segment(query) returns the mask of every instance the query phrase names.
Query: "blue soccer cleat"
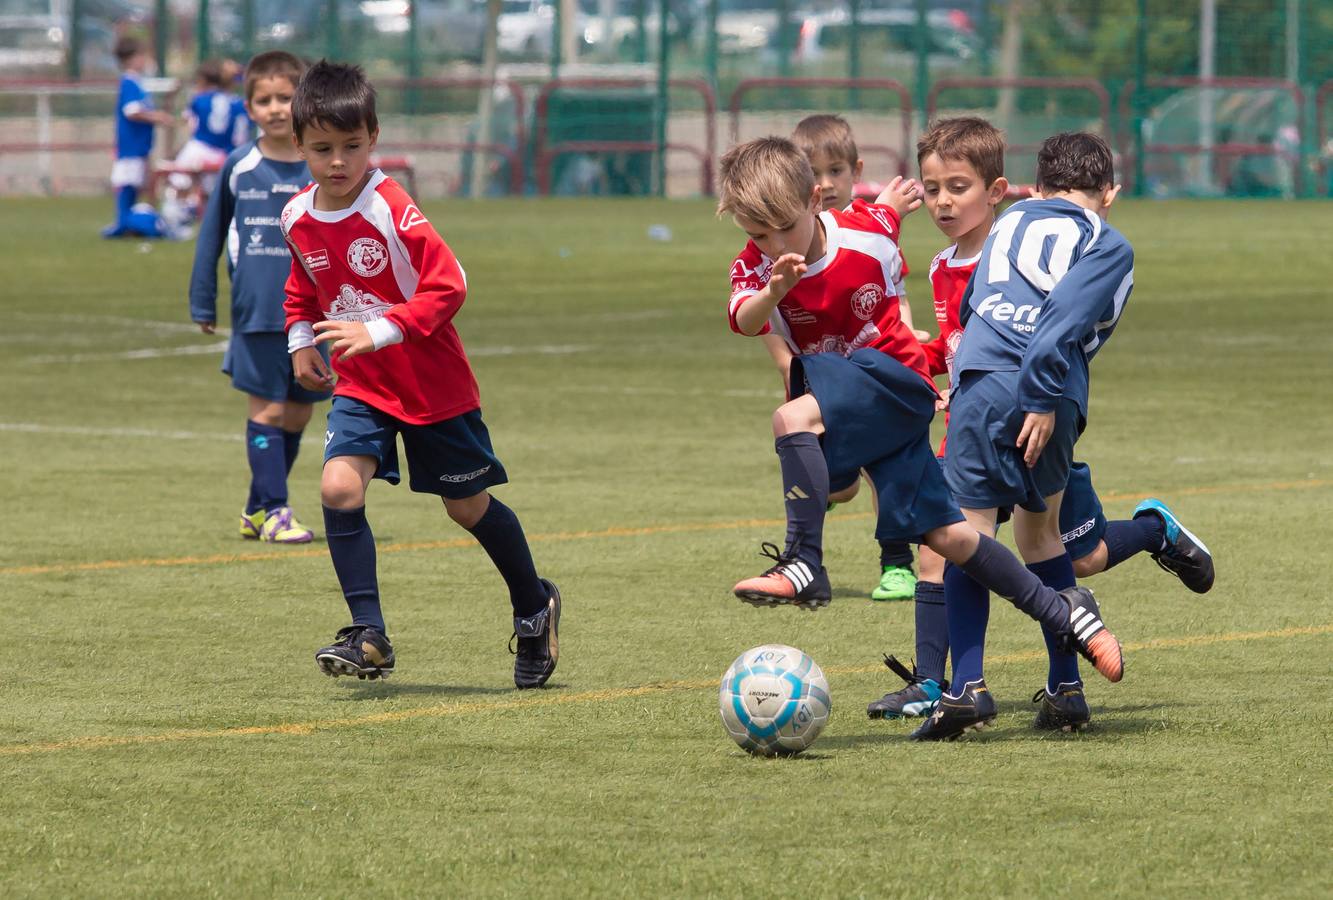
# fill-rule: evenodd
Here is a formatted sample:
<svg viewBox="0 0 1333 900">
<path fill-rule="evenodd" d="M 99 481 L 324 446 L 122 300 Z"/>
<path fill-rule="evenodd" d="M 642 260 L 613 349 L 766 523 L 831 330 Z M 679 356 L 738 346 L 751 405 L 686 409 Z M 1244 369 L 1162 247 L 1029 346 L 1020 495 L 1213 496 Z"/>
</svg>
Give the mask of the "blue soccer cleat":
<svg viewBox="0 0 1333 900">
<path fill-rule="evenodd" d="M 892 656 L 885 655 L 885 665 L 907 682 L 904 688 L 886 694 L 878 700 L 867 705 L 867 716 L 872 719 L 890 719 L 925 716 L 931 714 L 948 685 L 947 681 L 942 685 L 933 679 L 922 676 L 915 668 L 909 669 Z"/>
<path fill-rule="evenodd" d="M 1161 568 L 1177 576 L 1187 588 L 1197 593 L 1206 593 L 1213 587 L 1215 572 L 1213 559 L 1205 544 L 1183 526 L 1166 505 L 1158 499 L 1148 498 L 1141 502 L 1132 514 L 1134 518 L 1149 514 L 1157 515 L 1163 522 L 1166 542 L 1165 546 L 1151 555 Z"/>
</svg>

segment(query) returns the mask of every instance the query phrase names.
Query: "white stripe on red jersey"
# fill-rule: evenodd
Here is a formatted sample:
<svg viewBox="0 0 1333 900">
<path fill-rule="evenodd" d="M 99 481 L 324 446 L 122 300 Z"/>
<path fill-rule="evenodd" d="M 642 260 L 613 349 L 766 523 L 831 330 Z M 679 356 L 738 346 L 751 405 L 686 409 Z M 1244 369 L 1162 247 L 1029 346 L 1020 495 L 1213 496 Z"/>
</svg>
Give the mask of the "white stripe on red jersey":
<svg viewBox="0 0 1333 900">
<path fill-rule="evenodd" d="M 797 354 L 832 352 L 848 355 L 863 347 L 879 350 L 920 373 L 925 380 L 930 381 L 925 355 L 912 331 L 902 322 L 899 308 L 905 267 L 896 241 L 900 219 L 893 209 L 856 200 L 846 211 L 825 211 L 818 216 L 826 235 L 825 255 L 812 264 L 773 311 L 782 321 L 767 323 L 761 333 L 779 332 Z M 735 316 L 740 307 L 767 285 L 773 263 L 751 240 L 732 264 L 728 316 L 732 330 L 740 332 Z"/>
<path fill-rule="evenodd" d="M 466 298 L 466 277 L 451 251 L 405 191 L 379 170 L 373 170 L 368 182 L 350 208 L 325 212 L 315 208 L 316 184 L 295 195 L 283 210 L 280 223 L 293 252 L 292 270 L 286 286 L 286 329 L 297 323 L 330 320 L 370 322 L 382 318 L 391 321 L 403 335 L 403 341 L 347 360 L 335 359 L 332 366 L 339 377 L 334 394 L 356 398 L 408 424 L 432 424 L 479 407 L 477 385 L 452 319 Z"/>
<path fill-rule="evenodd" d="M 923 345 L 932 375 L 951 375 L 953 358 L 962 336 L 960 317 L 961 302 L 967 286 L 980 258 L 980 254 L 968 259 L 956 259 L 957 245 L 951 245 L 932 259 L 928 275 L 932 289 L 935 314 L 940 331 L 939 336 Z"/>
</svg>

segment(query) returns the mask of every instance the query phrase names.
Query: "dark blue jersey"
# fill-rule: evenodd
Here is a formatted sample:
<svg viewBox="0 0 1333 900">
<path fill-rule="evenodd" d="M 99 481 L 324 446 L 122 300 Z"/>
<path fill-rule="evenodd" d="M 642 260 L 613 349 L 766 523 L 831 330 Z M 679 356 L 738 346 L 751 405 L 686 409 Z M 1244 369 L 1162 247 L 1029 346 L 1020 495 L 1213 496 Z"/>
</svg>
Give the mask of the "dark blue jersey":
<svg viewBox="0 0 1333 900">
<path fill-rule="evenodd" d="M 998 219 L 987 238 L 977 267 L 962 299 L 961 318 L 965 331 L 953 365 L 954 387 L 963 371 L 1019 371 L 1017 400 L 1023 412 L 1051 412 L 1061 397 L 1073 399 L 1086 419 L 1088 391 L 1088 361 L 1111 335 L 1133 285 L 1133 250 L 1123 236 L 1095 214 L 1063 199 L 1023 201 L 1015 204 Z"/>
<path fill-rule="evenodd" d="M 232 293 L 231 326 L 234 333 L 285 332 L 284 287 L 291 270 L 291 256 L 279 222 L 283 208 L 294 195 L 311 182 L 306 162 L 284 162 L 265 157 L 253 141 L 232 152 L 221 170 L 218 187 L 210 197 L 200 226 L 189 290 L 191 320 L 198 322 L 217 322 L 217 260 L 225 245 Z"/>
<path fill-rule="evenodd" d="M 238 96 L 219 90 L 200 92 L 192 98 L 189 105 L 189 114 L 194 123 L 193 138 L 209 146 L 228 152 L 248 140 L 250 123 L 244 108 L 244 103 Z"/>
<path fill-rule="evenodd" d="M 129 115 L 153 109 L 153 104 L 137 73 L 125 72 L 120 82 L 117 104 L 116 123 L 116 142 L 118 159 L 147 157 L 150 153 L 153 141 L 153 124 L 148 122 L 138 122 L 130 119 Z"/>
</svg>

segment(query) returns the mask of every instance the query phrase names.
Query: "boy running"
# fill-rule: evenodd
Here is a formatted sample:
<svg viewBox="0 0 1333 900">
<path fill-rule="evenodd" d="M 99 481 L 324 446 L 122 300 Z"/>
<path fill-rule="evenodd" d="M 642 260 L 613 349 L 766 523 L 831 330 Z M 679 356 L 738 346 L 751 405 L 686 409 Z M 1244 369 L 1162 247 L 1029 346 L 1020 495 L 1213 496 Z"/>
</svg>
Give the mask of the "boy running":
<svg viewBox="0 0 1333 900">
<path fill-rule="evenodd" d="M 1005 148 L 1003 136 L 993 125 L 977 117 L 959 117 L 935 122 L 919 140 L 917 150 L 926 207 L 937 227 L 956 242 L 934 257 L 929 271 L 940 335 L 923 346 L 933 375 L 948 375 L 962 332 L 959 318 L 962 299 L 1009 183 L 1002 176 Z M 1164 531 L 1179 523 L 1161 501 L 1144 500 L 1131 520 L 1110 522 L 1105 519 L 1086 464 L 1074 462 L 1060 509 L 1061 537 L 1078 577 L 1088 577 L 1145 550 L 1197 592 L 1211 587 L 1211 560 L 1191 562 L 1181 542 L 1164 541 Z M 948 684 L 944 677 L 948 643 L 943 580 L 945 561 L 927 548 L 922 548 L 915 612 L 916 662 L 910 671 L 891 656 L 885 662 L 908 683 L 867 706 L 871 719 L 929 715 Z M 1036 696 L 1041 705 L 1035 727 L 1078 730 L 1088 723 L 1088 712 L 1081 694 L 1050 685 Z"/>
<path fill-rule="evenodd" d="M 485 489 L 508 481 L 481 417 L 477 385 L 452 320 L 465 300 L 466 276 L 448 247 L 404 189 L 368 163 L 379 136 L 374 91 L 359 67 L 322 61 L 305 73 L 291 105 L 296 144 L 316 184 L 296 195 L 282 212 L 281 224 L 294 256 L 286 291 L 288 341 L 297 378 L 313 390 L 337 383 L 327 425 L 321 492 L 329 551 L 353 621 L 315 654 L 321 671 L 373 679 L 392 674 L 396 660 L 381 611 L 374 539 L 365 514 L 365 491 L 372 477 L 399 483 L 398 436 L 403 436 L 413 491 L 441 495 L 448 516 L 478 539 L 507 583 L 513 610 L 514 682 L 519 689 L 544 686 L 557 666 L 561 597 L 553 583 L 538 576 L 522 527 L 514 513 Z M 327 342 L 332 354 L 332 373 L 315 347 Z"/>
<path fill-rule="evenodd" d="M 284 286 L 291 270 L 291 256 L 278 223 L 281 212 L 292 196 L 310 183 L 310 172 L 292 142 L 291 101 L 304 67 L 299 58 L 283 51 L 269 51 L 255 56 L 246 68 L 244 82 L 247 110 L 260 127 L 262 136 L 230 153 L 221 171 L 219 188 L 210 196 L 198 237 L 189 291 L 191 317 L 207 335 L 214 333 L 217 321 L 217 261 L 225 245 L 231 288 L 231 335 L 222 367 L 236 389 L 247 395 L 246 454 L 251 476 L 249 494 L 240 517 L 239 532 L 243 538 L 286 544 L 311 542 L 314 533 L 297 520 L 288 501 L 288 480 L 315 403 L 331 396 L 326 386 L 313 391 L 295 381 L 285 335 Z"/>
<path fill-rule="evenodd" d="M 967 525 L 953 500 L 929 444 L 929 426 L 938 399 L 918 340 L 898 316 L 896 288 L 902 265 L 896 241 L 901 215 L 920 205 L 912 183 L 892 185 L 873 205 L 856 200 L 848 212 L 820 211 L 820 192 L 807 159 L 789 140 L 769 137 L 735 147 L 722 158 L 718 213 L 729 213 L 751 239 L 732 267 L 732 292 L 728 308 L 731 329 L 745 335 L 765 334 L 776 311 L 802 353 L 791 361 L 791 399 L 772 416 L 788 522 L 784 548 L 764 547 L 775 564 L 761 575 L 736 584 L 735 595 L 760 606 L 791 604 L 814 610 L 828 603 L 832 594 L 822 560 L 822 533 L 831 471 L 867 470 L 879 495 L 877 538 L 920 540 L 1060 635 L 1059 646 L 1084 652 L 1113 681 L 1121 676 L 1120 646 L 1101 622 L 1074 633 L 1073 616 L 1096 606 L 1089 593 L 1077 588 L 1060 593 L 1044 585 L 998 542 Z"/>
</svg>

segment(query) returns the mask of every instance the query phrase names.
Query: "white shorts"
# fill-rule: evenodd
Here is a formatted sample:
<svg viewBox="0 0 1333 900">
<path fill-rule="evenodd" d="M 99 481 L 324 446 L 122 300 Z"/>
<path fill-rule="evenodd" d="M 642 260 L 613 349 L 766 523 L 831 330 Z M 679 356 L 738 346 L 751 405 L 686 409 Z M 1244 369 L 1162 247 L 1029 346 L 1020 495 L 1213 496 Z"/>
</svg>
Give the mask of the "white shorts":
<svg viewBox="0 0 1333 900">
<path fill-rule="evenodd" d="M 206 169 L 220 168 L 225 162 L 228 155 L 226 151 L 213 147 L 196 139 L 191 139 L 179 151 L 174 161 L 177 166 L 181 168 L 196 171 L 202 171 Z"/>
<path fill-rule="evenodd" d="M 136 158 L 119 158 L 113 164 L 110 178 L 113 189 L 127 186 L 143 188 L 146 175 L 146 158 L 138 157 Z"/>
</svg>

